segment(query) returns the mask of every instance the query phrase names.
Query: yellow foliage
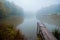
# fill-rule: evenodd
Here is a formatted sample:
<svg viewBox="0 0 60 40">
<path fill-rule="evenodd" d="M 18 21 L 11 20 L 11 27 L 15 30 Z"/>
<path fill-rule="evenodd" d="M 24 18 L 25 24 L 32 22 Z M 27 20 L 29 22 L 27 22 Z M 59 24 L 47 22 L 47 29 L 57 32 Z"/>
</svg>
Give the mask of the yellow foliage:
<svg viewBox="0 0 60 40">
<path fill-rule="evenodd" d="M 21 40 L 19 39 L 24 40 L 24 38 L 21 32 L 20 31 L 15 29 L 12 25 L 0 24 L 0 39 L 3 40 Z"/>
</svg>

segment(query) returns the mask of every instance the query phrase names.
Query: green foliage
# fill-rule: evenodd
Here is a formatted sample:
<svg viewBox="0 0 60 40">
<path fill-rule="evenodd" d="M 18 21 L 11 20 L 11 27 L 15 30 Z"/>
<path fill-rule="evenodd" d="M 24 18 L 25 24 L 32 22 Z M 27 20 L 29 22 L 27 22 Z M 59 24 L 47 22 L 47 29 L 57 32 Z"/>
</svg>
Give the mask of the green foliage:
<svg viewBox="0 0 60 40">
<path fill-rule="evenodd" d="M 59 40 L 60 40 L 60 33 L 58 29 L 54 29 L 52 32 L 55 37 Z"/>
<path fill-rule="evenodd" d="M 13 26 L 4 24 L 1 24 L 0 27 L 0 39 L 5 40 L 5 39 L 10 40 L 8 39 L 13 39 L 15 35 L 15 32 Z"/>
<path fill-rule="evenodd" d="M 21 30 L 18 30 L 15 36 L 14 40 L 24 40 L 24 37 L 20 31 Z"/>
<path fill-rule="evenodd" d="M 21 32 L 15 28 L 15 26 L 19 22 L 19 25 L 21 22 L 18 21 L 22 20 L 22 18 L 20 18 L 21 17 L 21 14 L 23 16 L 23 10 L 20 7 L 17 7 L 16 5 L 13 4 L 14 4 L 7 1 L 2 2 L 2 0 L 1 0 L 1 2 L 0 2 L 0 40 L 20 40 L 20 39 L 23 40 L 24 38 Z M 19 17 L 19 18 L 18 18 Z M 20 19 L 19 18 L 20 18 Z M 14 20 L 13 20 L 14 19 Z M 15 25 L 14 24 L 15 24 Z"/>
<path fill-rule="evenodd" d="M 24 38 L 22 34 L 19 30 L 17 30 L 11 25 L 1 24 L 0 27 L 0 39 L 3 40 L 21 40 L 19 39 L 24 40 Z"/>
<path fill-rule="evenodd" d="M 3 2 L 0 2 L 0 23 L 4 23 L 9 24 L 16 25 L 16 26 L 22 23 L 23 21 L 23 15 L 24 17 L 22 8 L 17 6 L 13 3 L 6 1 Z"/>
<path fill-rule="evenodd" d="M 13 3 L 7 2 L 9 1 L 3 1 L 5 2 L 0 2 L 0 15 L 1 17 L 6 16 L 4 17 L 9 16 L 22 16 L 23 18 L 23 12 L 22 8 L 17 6 Z"/>
</svg>

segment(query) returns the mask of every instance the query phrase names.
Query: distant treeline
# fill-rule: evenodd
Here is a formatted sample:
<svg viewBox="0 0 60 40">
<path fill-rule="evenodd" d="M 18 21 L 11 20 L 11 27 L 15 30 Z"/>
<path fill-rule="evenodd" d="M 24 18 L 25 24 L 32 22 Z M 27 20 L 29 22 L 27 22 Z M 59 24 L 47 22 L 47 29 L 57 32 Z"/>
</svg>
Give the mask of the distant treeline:
<svg viewBox="0 0 60 40">
<path fill-rule="evenodd" d="M 3 23 L 12 24 L 16 25 L 17 24 L 22 23 L 24 15 L 24 12 L 22 8 L 16 5 L 15 4 L 4 0 L 5 1 L 2 0 L 0 3 L 0 24 L 2 22 Z"/>
<path fill-rule="evenodd" d="M 0 40 L 24 40 L 25 39 L 24 35 L 19 31 L 21 30 L 15 29 L 17 28 L 15 27 L 23 22 L 23 18 L 24 14 L 23 13 L 23 9 L 22 8 L 17 6 L 13 3 L 11 3 L 5 0 L 0 0 Z"/>
</svg>

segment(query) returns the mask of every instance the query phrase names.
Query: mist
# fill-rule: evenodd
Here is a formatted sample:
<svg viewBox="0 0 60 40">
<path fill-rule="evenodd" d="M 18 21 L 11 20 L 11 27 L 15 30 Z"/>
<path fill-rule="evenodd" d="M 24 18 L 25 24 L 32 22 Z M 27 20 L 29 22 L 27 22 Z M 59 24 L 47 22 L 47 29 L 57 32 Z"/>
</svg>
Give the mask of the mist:
<svg viewBox="0 0 60 40">
<path fill-rule="evenodd" d="M 36 40 L 39 39 L 37 35 L 38 33 L 37 33 L 37 28 L 38 26 L 37 26 L 37 22 L 39 22 L 45 24 L 46 28 L 51 32 L 52 32 L 52 30 L 56 28 L 56 26 L 60 27 L 60 0 L 0 0 L 0 27 L 2 23 L 3 28 L 1 26 L 2 30 L 4 30 L 2 31 L 4 35 L 2 35 L 4 37 L 5 34 L 4 34 L 4 32 L 6 32 L 6 30 L 5 29 L 7 29 L 9 31 L 9 33 L 12 33 L 11 35 L 13 34 L 14 35 L 14 38 L 17 38 L 19 36 L 19 37 L 22 36 L 22 39 L 23 37 L 27 38 L 27 40 Z M 16 32 L 18 36 L 17 37 L 15 37 Z M 12 32 L 10 32 L 12 30 Z M 10 27 L 11 26 L 11 28 Z M 4 29 L 4 28 L 6 28 Z M 12 29 L 10 30 L 10 29 Z M 17 31 L 17 30 L 19 30 Z M 39 31 L 41 31 L 39 30 Z M 3 31 L 5 31 L 3 32 Z M 13 31 L 15 31 L 13 32 Z M 20 32 L 22 32 L 20 33 Z M 24 34 L 22 35 L 22 34 Z M 8 35 L 10 37 L 10 36 Z M 3 25 L 4 25 L 4 26 Z M 5 27 L 6 26 L 6 27 Z M 14 27 L 14 28 L 13 28 Z M 14 28 L 15 28 L 15 29 Z M 14 30 L 13 29 L 14 29 Z M 14 34 L 13 33 L 14 33 Z M 0 35 L 1 35 L 1 34 Z M 60 36 L 59 37 L 60 37 Z M 12 38 L 11 39 L 12 39 Z"/>
<path fill-rule="evenodd" d="M 42 8 L 47 7 L 51 5 L 60 3 L 59 1 L 60 1 L 60 0 L 15 0 L 16 1 L 12 0 L 7 0 L 11 2 L 12 2 L 21 7 L 25 10 L 23 11 L 31 11 L 35 12 Z"/>
<path fill-rule="evenodd" d="M 60 20 L 59 22 L 60 18 L 60 4 L 55 4 L 57 5 L 52 5 L 48 7 L 44 8 L 42 8 L 42 9 L 38 11 L 37 18 L 38 19 L 42 22 L 44 22 L 55 25 L 60 26 Z"/>
<path fill-rule="evenodd" d="M 12 25 L 16 26 L 21 24 L 22 23 L 24 19 L 23 20 L 24 15 L 23 10 L 21 7 L 15 5 L 15 4 L 5 0 L 6 1 L 1 0 L 0 3 L 0 23 L 9 24 L 7 25 Z"/>
</svg>

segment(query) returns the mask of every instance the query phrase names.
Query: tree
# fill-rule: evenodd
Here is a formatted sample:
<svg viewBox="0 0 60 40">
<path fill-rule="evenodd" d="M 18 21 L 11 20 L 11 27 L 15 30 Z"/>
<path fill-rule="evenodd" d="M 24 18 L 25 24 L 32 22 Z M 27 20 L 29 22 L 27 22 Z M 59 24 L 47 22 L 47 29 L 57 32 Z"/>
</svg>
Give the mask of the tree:
<svg viewBox="0 0 60 40">
<path fill-rule="evenodd" d="M 21 32 L 17 30 L 16 27 L 18 25 L 23 22 L 23 11 L 19 6 L 19 10 L 18 7 L 16 5 L 5 0 L 0 0 L 0 40 L 14 40 L 14 39 L 17 35 L 18 38 L 22 38 L 20 37 L 24 38 L 22 34 L 23 33 L 19 33 Z M 21 15 L 22 15 L 22 16 L 21 17 Z"/>
<path fill-rule="evenodd" d="M 23 10 L 22 8 L 17 6 L 14 4 L 7 1 L 3 1 L 5 2 L 0 2 L 1 5 L 0 6 L 1 10 L 0 8 L 0 23 L 4 23 L 16 26 L 22 23 L 23 21 L 23 15 L 24 17 L 23 13 L 24 15 Z"/>
</svg>

